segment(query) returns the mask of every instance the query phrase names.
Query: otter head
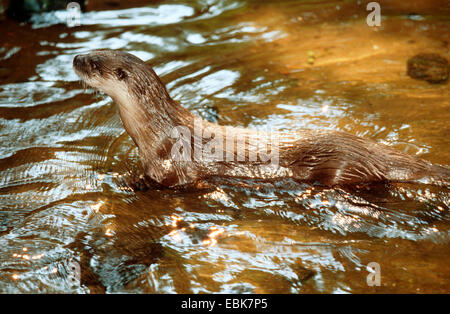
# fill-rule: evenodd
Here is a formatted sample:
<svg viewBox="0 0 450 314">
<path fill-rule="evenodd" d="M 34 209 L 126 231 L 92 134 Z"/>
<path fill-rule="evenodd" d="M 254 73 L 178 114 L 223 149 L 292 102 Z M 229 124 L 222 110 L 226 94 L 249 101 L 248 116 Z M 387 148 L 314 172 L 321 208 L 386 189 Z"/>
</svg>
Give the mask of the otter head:
<svg viewBox="0 0 450 314">
<path fill-rule="evenodd" d="M 130 102 L 144 101 L 149 104 L 156 105 L 162 101 L 169 101 L 170 98 L 164 86 L 152 68 L 139 58 L 131 54 L 120 51 L 105 49 L 100 50 L 95 50 L 88 53 L 75 56 L 73 63 L 73 67 L 76 73 L 86 84 L 103 92 L 109 95 L 120 105 L 124 105 Z M 133 101 L 129 98 L 135 98 Z"/>
<path fill-rule="evenodd" d="M 120 117 L 127 132 L 139 148 L 141 156 L 146 160 L 156 160 L 155 153 L 160 142 L 164 140 L 172 130 L 175 125 L 172 121 L 181 115 L 183 117 L 190 117 L 191 113 L 171 99 L 164 85 L 150 66 L 140 59 L 126 52 L 111 50 L 95 50 L 85 54 L 77 55 L 73 61 L 73 66 L 76 73 L 86 84 L 111 96 L 118 106 Z M 178 113 L 183 110 L 183 114 Z"/>
</svg>

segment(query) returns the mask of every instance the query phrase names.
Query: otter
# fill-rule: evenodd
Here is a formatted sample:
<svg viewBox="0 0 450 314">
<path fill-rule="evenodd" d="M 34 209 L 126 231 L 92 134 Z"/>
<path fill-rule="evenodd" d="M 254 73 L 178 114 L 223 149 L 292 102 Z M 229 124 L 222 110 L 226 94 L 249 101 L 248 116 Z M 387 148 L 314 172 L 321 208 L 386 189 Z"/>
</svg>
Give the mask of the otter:
<svg viewBox="0 0 450 314">
<path fill-rule="evenodd" d="M 109 95 L 116 103 L 124 128 L 137 146 L 145 175 L 150 180 L 166 188 L 176 188 L 186 186 L 197 186 L 211 178 L 229 178 L 262 180 L 291 179 L 295 181 L 317 183 L 328 186 L 399 182 L 421 182 L 448 186 L 450 176 L 450 170 L 445 167 L 411 156 L 379 143 L 339 131 L 317 130 L 300 130 L 288 133 L 276 132 L 260 132 L 250 129 L 219 125 L 199 118 L 171 98 L 165 86 L 151 67 L 139 58 L 126 52 L 104 49 L 74 56 L 73 64 L 74 70 L 84 83 Z"/>
</svg>

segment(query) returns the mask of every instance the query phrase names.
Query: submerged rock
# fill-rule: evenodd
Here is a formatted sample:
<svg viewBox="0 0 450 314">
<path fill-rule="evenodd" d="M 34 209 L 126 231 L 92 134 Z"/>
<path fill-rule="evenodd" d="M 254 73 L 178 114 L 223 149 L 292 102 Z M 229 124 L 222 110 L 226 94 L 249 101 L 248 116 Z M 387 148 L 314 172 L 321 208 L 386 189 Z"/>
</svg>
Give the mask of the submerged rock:
<svg viewBox="0 0 450 314">
<path fill-rule="evenodd" d="M 441 83 L 447 80 L 449 75 L 449 67 L 447 59 L 446 59 L 438 54 L 432 53 L 421 53 L 409 59 L 407 63 L 407 74 L 414 79 L 418 79 L 425 80 L 431 83 Z"/>
</svg>

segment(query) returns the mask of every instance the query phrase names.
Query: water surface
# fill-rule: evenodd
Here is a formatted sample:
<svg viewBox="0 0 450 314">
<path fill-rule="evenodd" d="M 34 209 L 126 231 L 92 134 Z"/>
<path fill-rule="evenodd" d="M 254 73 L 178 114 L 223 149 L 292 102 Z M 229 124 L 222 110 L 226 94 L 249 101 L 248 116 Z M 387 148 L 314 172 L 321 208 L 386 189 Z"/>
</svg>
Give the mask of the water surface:
<svg viewBox="0 0 450 314">
<path fill-rule="evenodd" d="M 407 8 L 400 0 L 382 4 L 382 23 L 380 27 L 367 26 L 365 3 L 352 1 L 212 1 L 162 1 L 142 7 L 105 7 L 82 14 L 80 27 L 69 28 L 57 21 L 64 18 L 64 12 L 36 15 L 28 25 L 3 20 L 0 59 L 0 292 L 36 292 L 257 293 L 449 293 L 450 223 L 448 188 L 414 184 L 333 189 L 284 181 L 272 186 L 261 185 L 258 189 L 226 185 L 209 192 L 130 191 L 123 180 L 129 171 L 139 172 L 137 149 L 123 128 L 111 98 L 83 88 L 71 67 L 74 55 L 98 48 L 125 49 L 150 63 L 161 77 L 173 98 L 194 112 L 221 124 L 290 132 L 300 128 L 341 130 L 377 141 L 436 163 L 450 165 L 450 90 L 447 83 L 435 85 L 406 76 L 406 60 L 419 52 L 436 52 L 449 59 L 450 10 L 445 1 L 412 1 Z M 381 286 L 368 286 L 366 266 L 375 261 L 381 268 Z"/>
</svg>

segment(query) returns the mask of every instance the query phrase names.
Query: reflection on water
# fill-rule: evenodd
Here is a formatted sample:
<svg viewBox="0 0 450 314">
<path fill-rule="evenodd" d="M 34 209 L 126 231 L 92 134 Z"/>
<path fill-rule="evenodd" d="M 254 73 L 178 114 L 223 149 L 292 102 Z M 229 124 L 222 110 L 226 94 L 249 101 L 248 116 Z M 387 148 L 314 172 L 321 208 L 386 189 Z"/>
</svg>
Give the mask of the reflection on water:
<svg viewBox="0 0 450 314">
<path fill-rule="evenodd" d="M 36 15 L 30 25 L 6 21 L 0 56 L 0 292 L 97 292 L 206 293 L 215 292 L 292 293 L 448 292 L 450 224 L 448 188 L 405 184 L 332 189 L 286 181 L 273 185 L 251 182 L 230 182 L 212 191 L 187 192 L 165 191 L 132 192 L 124 183 L 128 171 L 139 171 L 137 150 L 123 128 L 111 98 L 84 90 L 72 70 L 72 56 L 97 48 L 124 49 L 151 63 L 175 99 L 199 115 L 208 115 L 206 108 L 218 108 L 217 120 L 222 124 L 288 131 L 303 128 L 341 130 L 376 140 L 440 164 L 450 164 L 448 129 L 450 98 L 448 84 L 432 85 L 406 76 L 406 60 L 417 52 L 437 52 L 448 59 L 449 12 L 433 1 L 434 9 L 414 1 L 416 12 L 407 12 L 398 1 L 390 1 L 380 27 L 367 27 L 365 5 L 346 1 L 328 1 L 319 3 L 217 0 L 213 1 L 175 1 L 143 7 L 84 12 L 80 27 L 68 28 L 58 23 L 66 18 L 63 11 Z M 368 263 L 379 262 L 382 274 L 381 287 L 367 286 Z"/>
</svg>

